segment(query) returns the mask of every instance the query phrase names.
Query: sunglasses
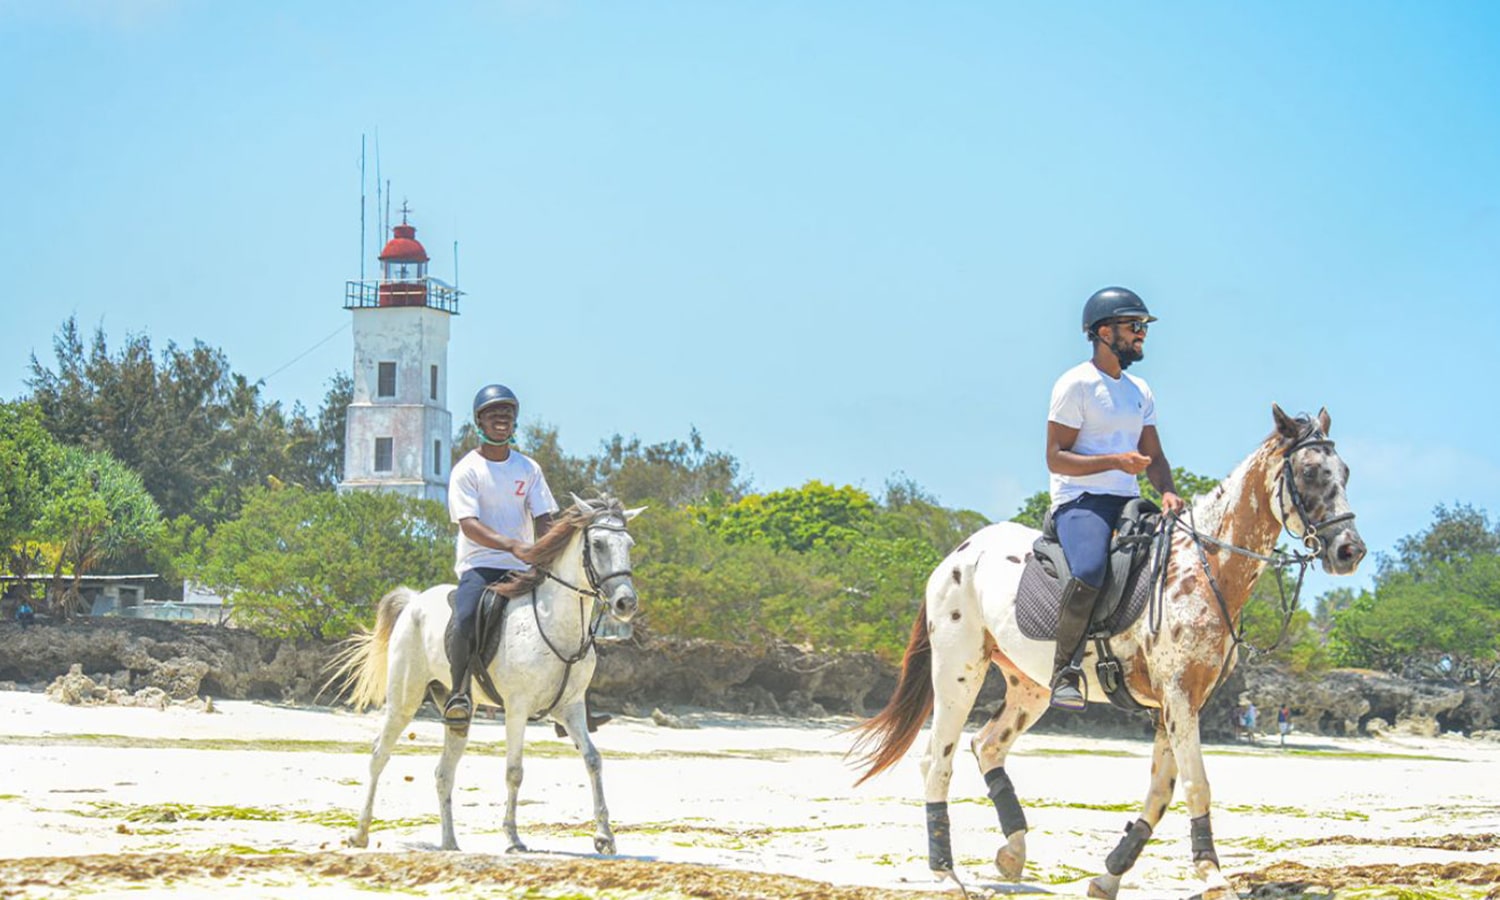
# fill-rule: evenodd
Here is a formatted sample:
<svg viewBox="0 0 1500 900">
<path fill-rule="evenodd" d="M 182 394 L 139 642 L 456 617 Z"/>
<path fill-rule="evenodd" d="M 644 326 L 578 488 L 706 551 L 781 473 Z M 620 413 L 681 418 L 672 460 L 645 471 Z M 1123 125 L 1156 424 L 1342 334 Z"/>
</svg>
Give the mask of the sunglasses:
<svg viewBox="0 0 1500 900">
<path fill-rule="evenodd" d="M 1150 324 L 1142 320 L 1117 320 L 1111 324 L 1117 327 L 1123 327 L 1128 328 L 1130 332 L 1136 335 L 1146 335 Z"/>
</svg>

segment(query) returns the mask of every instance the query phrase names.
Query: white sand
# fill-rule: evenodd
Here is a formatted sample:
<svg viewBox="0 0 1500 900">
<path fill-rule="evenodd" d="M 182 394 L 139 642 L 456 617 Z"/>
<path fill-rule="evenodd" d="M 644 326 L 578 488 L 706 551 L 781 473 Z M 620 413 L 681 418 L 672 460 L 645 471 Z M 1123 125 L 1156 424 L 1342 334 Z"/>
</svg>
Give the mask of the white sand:
<svg viewBox="0 0 1500 900">
<path fill-rule="evenodd" d="M 353 815 L 363 801 L 368 754 L 378 715 L 219 701 L 217 712 L 64 706 L 36 693 L 0 693 L 0 858 L 51 857 L 112 853 L 227 851 L 248 854 L 336 849 L 349 830 L 327 814 Z M 843 757 L 848 719 L 809 722 L 690 715 L 700 730 L 663 729 L 646 720 L 618 718 L 595 736 L 605 760 L 605 788 L 622 856 L 790 874 L 842 885 L 929 889 L 917 747 L 894 769 L 857 790 Z M 1467 852 L 1366 844 L 1305 844 L 1310 839 L 1347 835 L 1375 839 L 1500 832 L 1500 745 L 1457 738 L 1341 740 L 1293 734 L 1285 753 L 1274 742 L 1207 748 L 1215 834 L 1225 872 L 1252 871 L 1285 859 L 1316 866 L 1433 861 L 1500 862 L 1500 849 Z M 1146 742 L 1032 735 L 1023 739 L 1007 765 L 1031 822 L 1027 883 L 1001 883 L 991 863 L 1001 835 L 972 756 L 958 754 L 951 811 L 960 876 L 972 888 L 1080 895 L 1144 797 L 1151 762 Z M 536 854 L 591 854 L 591 808 L 583 764 L 547 725 L 531 725 L 520 812 L 521 834 Z M 394 756 L 381 781 L 376 820 L 418 820 L 374 831 L 368 853 L 436 849 L 439 838 L 433 780 L 442 727 L 433 719 L 417 719 L 404 743 L 430 752 Z M 504 851 L 502 724 L 479 720 L 458 774 L 456 826 L 463 851 L 496 854 Z M 1192 894 L 1187 816 L 1179 798 L 1125 881 L 1121 898 Z M 176 821 L 140 821 L 141 812 L 167 804 L 181 804 Z M 262 742 L 247 749 L 214 749 L 224 741 Z M 193 819 L 206 813 L 263 817 Z M 307 747 L 318 740 L 358 747 Z M 181 740 L 183 747 L 141 746 Z"/>
</svg>

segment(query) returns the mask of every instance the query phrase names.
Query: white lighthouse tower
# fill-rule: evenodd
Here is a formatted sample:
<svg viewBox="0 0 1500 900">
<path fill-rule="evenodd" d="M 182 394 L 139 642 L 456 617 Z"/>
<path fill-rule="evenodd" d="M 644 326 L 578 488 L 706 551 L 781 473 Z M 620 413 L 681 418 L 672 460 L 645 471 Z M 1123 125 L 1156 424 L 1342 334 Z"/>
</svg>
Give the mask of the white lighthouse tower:
<svg viewBox="0 0 1500 900">
<path fill-rule="evenodd" d="M 446 405 L 447 353 L 451 316 L 457 315 L 460 291 L 426 274 L 429 257 L 407 220 L 408 211 L 403 203 L 402 221 L 380 254 L 381 277 L 374 281 L 347 282 L 345 308 L 352 312 L 354 353 L 352 401 L 347 412 L 343 490 L 384 490 L 445 502 L 452 441 L 452 417 Z"/>
</svg>

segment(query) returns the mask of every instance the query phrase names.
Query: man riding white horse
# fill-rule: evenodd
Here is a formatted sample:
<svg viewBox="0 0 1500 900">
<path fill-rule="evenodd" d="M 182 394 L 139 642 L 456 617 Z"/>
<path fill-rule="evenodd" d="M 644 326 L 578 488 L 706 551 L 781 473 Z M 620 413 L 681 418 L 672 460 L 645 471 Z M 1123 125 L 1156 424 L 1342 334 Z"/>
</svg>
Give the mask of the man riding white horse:
<svg viewBox="0 0 1500 900">
<path fill-rule="evenodd" d="M 450 475 L 448 503 L 451 520 L 459 526 L 455 570 L 459 580 L 455 594 L 452 622 L 446 636 L 453 686 L 442 715 L 449 729 L 461 735 L 467 732 L 474 708 L 469 689 L 471 660 L 476 648 L 475 624 L 478 607 L 487 584 L 508 580 L 529 567 L 527 554 L 537 534 L 546 532 L 558 507 L 538 463 L 512 447 L 519 408 L 517 396 L 505 385 L 489 384 L 474 395 L 473 422 L 481 444 L 455 464 Z"/>
<path fill-rule="evenodd" d="M 1090 296 L 1084 308 L 1081 325 L 1092 346 L 1092 359 L 1065 371 L 1052 388 L 1046 439 L 1053 523 L 1072 575 L 1062 596 L 1050 700 L 1051 707 L 1076 712 L 1086 706 L 1081 669 L 1084 641 L 1099 591 L 1103 586 L 1112 532 L 1127 501 L 1140 495 L 1136 476 L 1143 471 L 1162 495 L 1163 512 L 1172 513 L 1184 508 L 1157 433 L 1154 397 L 1146 382 L 1123 371 L 1144 357 L 1143 347 L 1150 322 L 1156 321 L 1138 295 L 1123 287 L 1106 287 Z"/>
</svg>

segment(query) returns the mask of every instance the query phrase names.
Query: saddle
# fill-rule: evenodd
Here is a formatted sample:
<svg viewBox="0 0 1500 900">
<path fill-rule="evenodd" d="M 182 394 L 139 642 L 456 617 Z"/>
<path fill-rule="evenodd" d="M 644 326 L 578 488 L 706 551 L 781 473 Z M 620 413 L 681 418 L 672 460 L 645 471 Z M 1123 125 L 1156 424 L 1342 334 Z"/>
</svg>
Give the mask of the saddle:
<svg viewBox="0 0 1500 900">
<path fill-rule="evenodd" d="M 488 674 L 488 667 L 495 657 L 503 635 L 504 613 L 509 600 L 529 593 L 546 578 L 540 569 L 508 571 L 504 577 L 487 585 L 477 609 L 474 631 L 475 654 L 471 659 L 471 675 L 496 705 L 500 704 L 500 695 Z M 456 588 L 448 593 L 448 605 L 452 608 L 456 594 Z"/>
<path fill-rule="evenodd" d="M 1110 549 L 1104 583 L 1095 606 L 1088 635 L 1093 639 L 1112 636 L 1128 628 L 1144 610 L 1154 578 L 1154 544 L 1161 511 L 1154 503 L 1143 498 L 1135 498 L 1126 504 L 1117 523 Z M 1017 620 L 1023 635 L 1034 640 L 1054 640 L 1060 615 L 1061 595 L 1071 574 L 1050 511 L 1044 519 L 1042 534 L 1035 542 L 1022 576 L 1017 597 Z"/>
</svg>

